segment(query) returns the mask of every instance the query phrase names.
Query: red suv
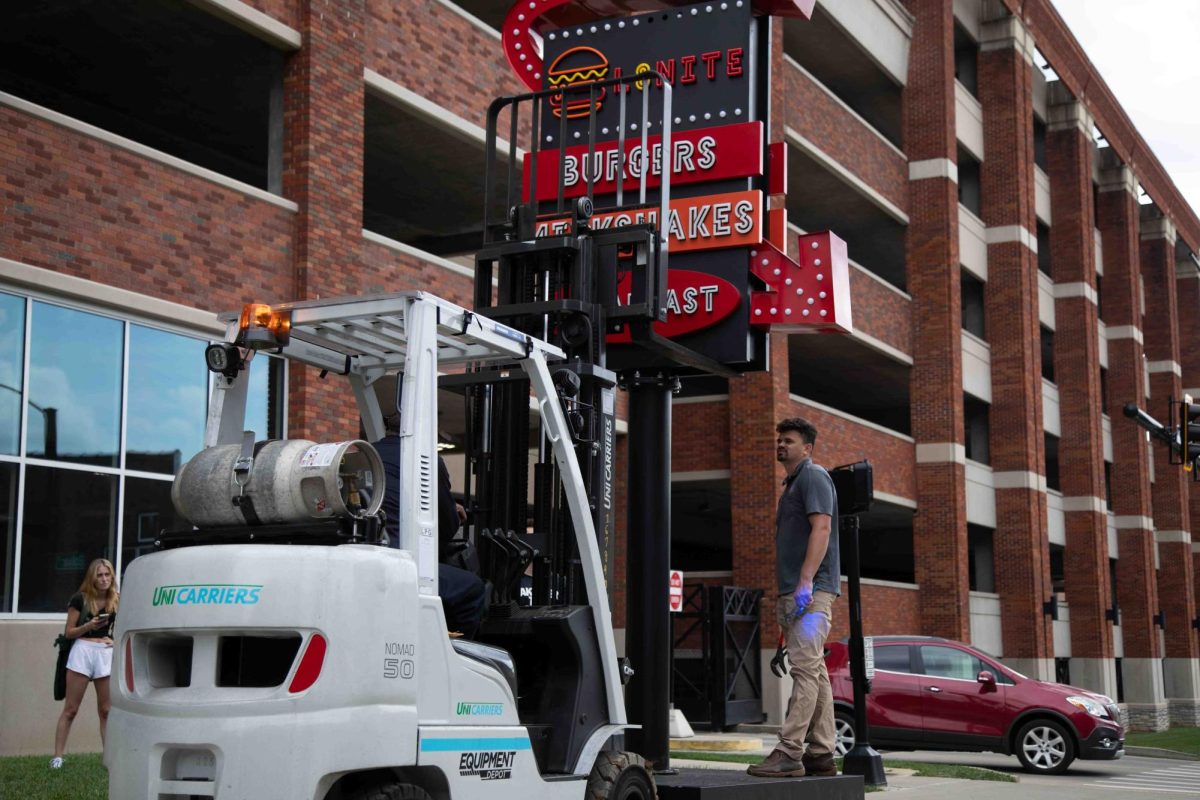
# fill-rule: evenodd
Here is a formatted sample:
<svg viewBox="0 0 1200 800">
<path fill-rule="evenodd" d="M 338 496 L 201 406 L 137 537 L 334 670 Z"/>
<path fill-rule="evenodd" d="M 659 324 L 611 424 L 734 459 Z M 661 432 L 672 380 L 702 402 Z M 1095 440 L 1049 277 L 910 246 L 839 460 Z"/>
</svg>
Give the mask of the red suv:
<svg viewBox="0 0 1200 800">
<path fill-rule="evenodd" d="M 866 705 L 871 745 L 888 750 L 939 750 L 999 752 L 1017 756 L 1026 771 L 1051 775 L 1064 772 L 1074 759 L 1119 759 L 1124 753 L 1124 734 L 1116 704 L 1108 697 L 1066 685 L 1030 679 L 1000 664 L 992 657 L 968 645 L 942 638 L 914 636 L 873 636 L 875 671 Z M 835 704 L 839 756 L 854 744 L 853 688 L 850 675 L 847 642 L 829 643 L 826 658 Z"/>
</svg>

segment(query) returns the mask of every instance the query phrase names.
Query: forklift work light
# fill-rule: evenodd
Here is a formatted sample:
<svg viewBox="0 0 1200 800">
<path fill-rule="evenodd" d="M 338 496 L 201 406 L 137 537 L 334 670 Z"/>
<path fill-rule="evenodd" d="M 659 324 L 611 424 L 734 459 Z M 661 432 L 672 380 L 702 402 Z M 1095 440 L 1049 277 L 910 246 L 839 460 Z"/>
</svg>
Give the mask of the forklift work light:
<svg viewBox="0 0 1200 800">
<path fill-rule="evenodd" d="M 242 360 L 239 348 L 235 345 L 227 343 L 215 343 L 207 346 L 205 350 L 205 360 L 210 371 L 222 374 L 232 379 L 242 367 Z"/>
<path fill-rule="evenodd" d="M 239 340 L 244 346 L 255 350 L 274 349 L 287 345 L 291 327 L 291 312 L 273 312 L 269 305 L 252 303 L 244 305 L 239 322 Z"/>
</svg>

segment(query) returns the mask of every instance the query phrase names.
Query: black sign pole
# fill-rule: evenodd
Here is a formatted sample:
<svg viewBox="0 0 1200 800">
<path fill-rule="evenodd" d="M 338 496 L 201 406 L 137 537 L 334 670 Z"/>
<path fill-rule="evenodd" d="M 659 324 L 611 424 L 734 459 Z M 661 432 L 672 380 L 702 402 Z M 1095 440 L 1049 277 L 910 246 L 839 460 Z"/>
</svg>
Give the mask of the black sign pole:
<svg viewBox="0 0 1200 800">
<path fill-rule="evenodd" d="M 866 710 L 866 696 L 869 690 L 865 667 L 865 653 L 862 620 L 859 549 L 859 521 L 857 513 L 840 517 L 841 541 L 845 549 L 850 611 L 850 661 L 852 677 L 855 719 L 855 745 L 844 757 L 843 774 L 863 776 L 865 785 L 882 786 L 887 784 L 881 756 L 869 743 L 869 727 Z"/>
<path fill-rule="evenodd" d="M 626 706 L 630 722 L 643 726 L 628 733 L 630 749 L 642 755 L 657 773 L 669 772 L 669 711 L 671 644 L 669 601 L 670 531 L 671 393 L 678 379 L 634 373 L 627 383 L 630 398 L 629 415 L 628 522 L 626 654 L 635 672 L 627 685 Z"/>
</svg>

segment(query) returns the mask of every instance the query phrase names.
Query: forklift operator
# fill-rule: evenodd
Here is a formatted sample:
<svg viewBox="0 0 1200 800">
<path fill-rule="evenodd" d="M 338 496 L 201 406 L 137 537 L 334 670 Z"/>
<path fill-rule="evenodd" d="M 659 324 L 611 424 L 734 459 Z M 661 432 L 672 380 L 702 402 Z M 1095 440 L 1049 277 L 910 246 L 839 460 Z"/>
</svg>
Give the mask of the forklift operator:
<svg viewBox="0 0 1200 800">
<path fill-rule="evenodd" d="M 470 638 L 475 635 L 483 615 L 486 602 L 484 584 L 478 576 L 466 570 L 444 563 L 439 563 L 438 592 L 442 601 L 448 630 Z M 399 490 L 400 466 L 399 413 L 385 418 L 386 437 L 374 443 L 384 466 L 386 477 L 386 489 L 382 507 L 386 514 L 386 528 L 391 548 L 398 548 Z M 457 532 L 461 522 L 465 521 L 465 510 L 453 499 L 449 474 L 443 459 L 438 456 L 438 502 L 439 558 L 445 558 L 447 545 Z"/>
</svg>

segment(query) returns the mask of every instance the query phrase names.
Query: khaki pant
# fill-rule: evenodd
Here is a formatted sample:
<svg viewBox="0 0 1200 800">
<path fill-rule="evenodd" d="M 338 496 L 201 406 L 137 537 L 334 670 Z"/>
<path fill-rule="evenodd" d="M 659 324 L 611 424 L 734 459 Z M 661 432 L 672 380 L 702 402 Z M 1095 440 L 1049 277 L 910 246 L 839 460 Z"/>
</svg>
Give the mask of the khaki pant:
<svg viewBox="0 0 1200 800">
<path fill-rule="evenodd" d="M 836 595 L 822 591 L 814 591 L 811 603 L 801 616 L 789 618 L 795 611 L 795 601 L 792 595 L 779 596 L 777 603 L 777 621 L 786 634 L 786 643 L 793 687 L 786 717 L 779 733 L 779 748 L 796 761 L 805 753 L 806 746 L 811 757 L 834 753 L 836 740 L 833 700 L 829 678 L 824 659 L 824 646 L 831 627 L 831 608 Z"/>
</svg>

